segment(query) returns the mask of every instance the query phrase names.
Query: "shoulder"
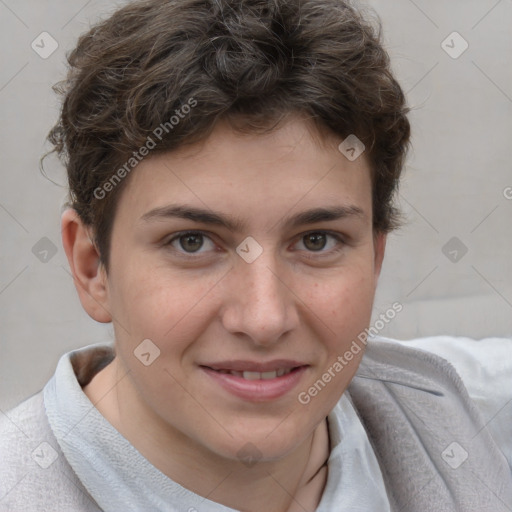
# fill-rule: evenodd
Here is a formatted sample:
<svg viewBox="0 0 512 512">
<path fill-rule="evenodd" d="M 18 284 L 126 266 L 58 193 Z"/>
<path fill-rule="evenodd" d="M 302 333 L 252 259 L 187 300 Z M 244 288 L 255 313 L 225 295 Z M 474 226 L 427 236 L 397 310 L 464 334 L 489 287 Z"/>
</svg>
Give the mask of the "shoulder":
<svg viewBox="0 0 512 512">
<path fill-rule="evenodd" d="M 0 419 L 0 510 L 23 510 L 27 512 L 45 510 L 72 510 L 82 512 L 96 512 L 100 510 L 76 476 L 62 453 L 49 425 L 46 415 L 42 390 L 3 414 Z"/>
<path fill-rule="evenodd" d="M 512 469 L 512 338 L 488 338 L 477 340 L 465 337 L 441 336 L 434 336 L 405 340 L 396 340 L 380 336 L 368 344 L 367 358 L 373 365 L 384 364 L 397 367 L 396 372 L 402 373 L 413 371 L 416 379 L 420 378 L 419 374 L 427 374 L 432 371 L 441 371 L 462 382 L 471 402 L 476 408 L 481 416 L 483 424 L 507 459 Z M 394 372 L 388 369 L 388 375 Z"/>
<path fill-rule="evenodd" d="M 430 509 L 434 499 L 437 510 L 503 510 L 503 503 L 512 504 L 512 492 L 510 466 L 511 439 L 510 426 L 497 422 L 494 429 L 490 429 L 492 421 L 486 420 L 470 395 L 453 362 L 432 351 L 397 340 L 375 338 L 367 342 L 366 352 L 348 390 L 380 463 L 386 483 L 394 500 L 404 509 L 414 502 L 416 511 Z M 496 403 L 491 384 L 485 387 L 488 400 Z M 501 433 L 502 438 L 495 437 L 495 430 Z M 418 485 L 424 490 L 418 496 Z M 511 393 L 511 385 L 506 392 Z"/>
</svg>

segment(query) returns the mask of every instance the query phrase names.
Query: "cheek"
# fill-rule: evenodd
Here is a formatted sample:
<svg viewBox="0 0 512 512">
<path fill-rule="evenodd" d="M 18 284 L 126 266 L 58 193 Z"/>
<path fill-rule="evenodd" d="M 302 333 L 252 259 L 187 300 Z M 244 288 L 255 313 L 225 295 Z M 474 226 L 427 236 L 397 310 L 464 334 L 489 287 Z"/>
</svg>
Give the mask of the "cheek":
<svg viewBox="0 0 512 512">
<path fill-rule="evenodd" d="M 162 352 L 184 350 L 187 340 L 193 339 L 194 335 L 209 318 L 206 308 L 213 293 L 216 281 L 212 276 L 198 275 L 191 277 L 190 273 L 173 273 L 166 267 L 149 266 L 146 261 L 146 265 L 126 264 L 122 279 L 119 271 L 112 297 L 112 312 L 118 324 L 122 324 L 125 329 L 119 329 L 120 338 L 126 339 L 130 346 L 135 345 L 148 338 L 155 342 Z"/>
<path fill-rule="evenodd" d="M 338 341 L 357 334 L 370 323 L 374 294 L 374 282 L 372 278 L 372 269 L 366 265 L 358 268 L 341 269 L 337 274 L 316 282 L 309 294 L 308 303 L 311 308 L 326 325 L 330 328 L 331 334 L 337 336 Z"/>
<path fill-rule="evenodd" d="M 346 389 L 356 372 L 365 350 L 365 345 L 359 342 L 358 337 L 370 324 L 374 294 L 374 285 L 370 266 L 362 265 L 357 272 L 354 267 L 339 272 L 337 276 L 315 285 L 312 292 L 309 305 L 315 314 L 316 333 L 324 351 L 316 371 L 309 382 L 302 390 L 302 398 L 306 398 L 309 403 L 306 407 L 324 414 L 329 412 Z M 303 405 L 307 402 L 298 400 Z"/>
</svg>

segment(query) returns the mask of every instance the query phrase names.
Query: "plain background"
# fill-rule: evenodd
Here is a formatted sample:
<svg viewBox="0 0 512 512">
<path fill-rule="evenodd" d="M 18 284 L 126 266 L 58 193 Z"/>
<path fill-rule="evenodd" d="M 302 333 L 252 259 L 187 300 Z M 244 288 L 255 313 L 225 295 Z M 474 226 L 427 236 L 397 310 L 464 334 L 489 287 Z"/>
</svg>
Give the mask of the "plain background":
<svg viewBox="0 0 512 512">
<path fill-rule="evenodd" d="M 373 0 L 364 2 L 380 16 L 393 67 L 407 95 L 412 111 L 413 145 L 405 170 L 397 203 L 407 215 L 407 226 L 389 237 L 386 257 L 375 302 L 374 320 L 387 311 L 395 301 L 403 304 L 403 310 L 379 334 L 401 340 L 443 334 L 473 338 L 512 337 L 512 167 L 510 162 L 512 124 L 512 0 Z M 44 166 L 51 181 L 40 174 L 38 160 L 47 148 L 44 137 L 57 119 L 59 105 L 50 87 L 65 76 L 65 55 L 91 23 L 113 11 L 119 3 L 110 1 L 58 0 L 50 2 L 41 0 L 0 0 L 0 106 L 1 176 L 0 199 L 0 409 L 4 411 L 43 387 L 54 371 L 59 357 L 73 348 L 114 339 L 111 325 L 100 325 L 89 318 L 80 306 L 60 239 L 60 212 L 67 195 L 64 170 L 53 156 Z M 58 50 L 43 60 L 30 46 L 46 31 L 58 42 Z M 55 246 L 56 254 L 48 253 L 46 262 L 41 260 L 41 250 Z M 469 47 L 458 57 L 465 40 Z"/>
</svg>

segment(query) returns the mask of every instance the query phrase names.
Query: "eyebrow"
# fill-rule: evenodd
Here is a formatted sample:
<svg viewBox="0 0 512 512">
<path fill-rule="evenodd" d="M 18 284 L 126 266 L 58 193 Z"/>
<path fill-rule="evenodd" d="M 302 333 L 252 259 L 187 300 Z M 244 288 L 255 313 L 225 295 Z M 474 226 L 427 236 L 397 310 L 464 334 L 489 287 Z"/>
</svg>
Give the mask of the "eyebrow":
<svg viewBox="0 0 512 512">
<path fill-rule="evenodd" d="M 174 218 L 187 219 L 199 223 L 214 225 L 223 227 L 234 233 L 239 233 L 245 231 L 246 224 L 230 215 L 215 212 L 205 209 L 198 208 L 185 205 L 168 205 L 153 209 L 141 216 L 140 221 L 145 222 L 163 220 Z M 310 209 L 284 219 L 283 223 L 286 228 L 293 228 L 304 225 L 337 220 L 347 218 L 353 218 L 366 219 L 366 214 L 360 207 L 354 205 L 338 206 Z"/>
</svg>

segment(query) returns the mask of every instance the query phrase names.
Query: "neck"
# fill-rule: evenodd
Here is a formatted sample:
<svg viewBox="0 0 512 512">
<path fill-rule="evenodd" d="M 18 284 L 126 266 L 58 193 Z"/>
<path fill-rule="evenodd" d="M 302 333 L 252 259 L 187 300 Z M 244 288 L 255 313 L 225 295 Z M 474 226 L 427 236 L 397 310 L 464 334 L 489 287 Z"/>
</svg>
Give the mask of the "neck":
<svg viewBox="0 0 512 512">
<path fill-rule="evenodd" d="M 210 500 L 243 512 L 291 512 L 317 509 L 325 484 L 327 476 L 326 460 L 329 452 L 328 430 L 326 421 L 321 422 L 311 434 L 291 452 L 279 460 L 259 461 L 254 464 L 243 465 L 240 461 L 221 457 L 161 420 L 139 400 L 128 400 L 124 398 L 138 396 L 129 377 L 121 379 L 116 359 L 97 374 L 83 390 L 102 415 L 154 466 L 169 478 L 193 492 Z M 116 391 L 108 393 L 112 388 Z"/>
</svg>

